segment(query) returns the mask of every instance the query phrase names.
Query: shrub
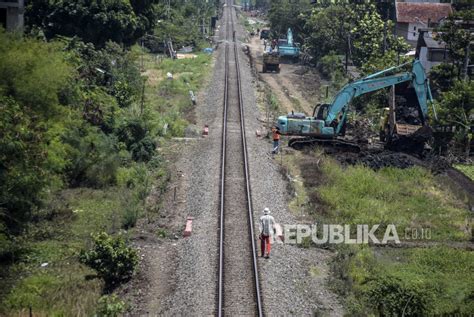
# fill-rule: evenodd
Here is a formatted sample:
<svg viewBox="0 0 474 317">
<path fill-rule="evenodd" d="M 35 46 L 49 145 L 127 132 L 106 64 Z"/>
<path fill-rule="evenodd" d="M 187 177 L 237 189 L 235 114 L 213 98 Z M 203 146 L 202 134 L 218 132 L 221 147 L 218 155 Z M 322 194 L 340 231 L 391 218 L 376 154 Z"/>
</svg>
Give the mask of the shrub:
<svg viewBox="0 0 474 317">
<path fill-rule="evenodd" d="M 425 290 L 411 282 L 404 281 L 394 276 L 384 274 L 377 276 L 367 284 L 368 290 L 366 294 L 366 299 L 369 305 L 382 316 L 421 316 L 425 315 L 429 312 L 427 306 L 429 294 L 427 289 Z"/>
<path fill-rule="evenodd" d="M 119 145 L 116 138 L 105 134 L 97 128 L 87 126 L 77 129 L 72 129 L 65 134 L 64 139 L 69 146 L 71 161 L 67 172 L 69 180 L 72 185 L 86 185 L 94 187 L 103 187 L 109 185 L 114 184 L 116 180 L 116 174 L 121 162 L 119 155 Z"/>
<path fill-rule="evenodd" d="M 122 223 L 122 228 L 126 230 L 135 226 L 139 216 L 140 210 L 139 203 L 134 200 L 126 204 L 125 202 L 125 204 L 123 208 Z"/>
<path fill-rule="evenodd" d="M 336 76 L 337 73 L 342 74 L 343 70 L 343 67 L 340 56 L 334 54 L 332 51 L 329 55 L 325 55 L 325 56 L 321 58 L 318 64 L 318 68 L 322 75 L 329 79 Z"/>
<path fill-rule="evenodd" d="M 114 294 L 110 295 L 105 295 L 100 298 L 98 303 L 97 316 L 100 317 L 105 316 L 110 317 L 114 317 L 118 316 L 125 311 L 125 304 L 119 297 Z"/>
<path fill-rule="evenodd" d="M 129 280 L 133 274 L 139 261 L 137 252 L 132 248 L 127 246 L 122 236 L 113 237 L 103 232 L 92 236 L 94 244 L 90 250 L 81 252 L 80 257 L 81 262 L 97 271 L 98 275 L 104 279 L 107 287 L 112 287 Z"/>
<path fill-rule="evenodd" d="M 130 149 L 132 153 L 132 157 L 135 161 L 140 162 L 148 162 L 153 156 L 155 152 L 155 143 L 150 136 L 146 136 L 146 137 L 139 141 L 131 145 Z"/>
<path fill-rule="evenodd" d="M 117 132 L 120 141 L 124 142 L 127 148 L 132 154 L 132 158 L 136 161 L 141 161 L 146 162 L 150 160 L 153 156 L 155 152 L 155 143 L 150 136 L 149 131 L 146 127 L 146 123 L 143 119 L 139 118 L 132 119 L 128 119 L 122 123 Z"/>
</svg>

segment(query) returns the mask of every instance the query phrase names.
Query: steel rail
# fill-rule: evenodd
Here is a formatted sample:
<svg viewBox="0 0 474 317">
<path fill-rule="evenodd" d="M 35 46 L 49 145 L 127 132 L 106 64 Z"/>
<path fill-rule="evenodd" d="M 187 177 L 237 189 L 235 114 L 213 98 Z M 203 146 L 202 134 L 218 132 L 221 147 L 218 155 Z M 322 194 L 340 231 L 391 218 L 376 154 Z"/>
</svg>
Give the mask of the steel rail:
<svg viewBox="0 0 474 317">
<path fill-rule="evenodd" d="M 230 29 L 229 26 L 229 18 L 226 22 L 225 70 L 224 81 L 224 95 L 221 148 L 221 169 L 220 192 L 219 247 L 218 291 L 218 309 L 217 314 L 219 317 L 223 315 L 224 301 L 224 238 L 225 196 L 225 182 L 227 126 L 227 113 L 229 101 L 228 99 L 229 93 L 229 43 L 231 35 L 233 36 L 234 26 L 234 21 L 232 11 L 232 6 L 229 6 L 230 1 L 226 3 L 228 8 L 227 13 L 230 18 Z M 243 151 L 243 159 L 247 204 L 247 211 L 249 230 L 249 236 L 251 244 L 253 276 L 255 291 L 255 300 L 257 309 L 256 313 L 259 317 L 263 316 L 263 311 L 261 301 L 259 280 L 253 217 L 253 209 L 251 197 L 250 176 L 249 172 L 247 144 L 246 140 L 245 125 L 241 81 L 238 53 L 238 49 L 235 41 L 233 44 L 237 80 L 238 98 L 238 104 L 240 112 L 240 116 L 241 142 Z"/>
<path fill-rule="evenodd" d="M 260 289 L 259 280 L 256 247 L 254 231 L 253 212 L 253 206 L 251 196 L 250 178 L 247 147 L 245 125 L 245 120 L 241 84 L 238 50 L 236 43 L 234 43 L 234 50 L 236 69 L 239 100 L 239 104 L 241 119 L 241 136 L 243 151 L 244 168 L 247 200 L 247 206 L 249 226 L 249 234 L 251 243 L 252 259 L 254 278 L 257 312 L 259 317 L 263 316 L 263 311 L 261 303 Z M 231 12 L 231 20 L 233 26 L 233 17 Z"/>
<path fill-rule="evenodd" d="M 222 316 L 223 306 L 223 291 L 224 278 L 223 274 L 224 264 L 224 221 L 225 183 L 226 152 L 227 124 L 227 117 L 228 95 L 228 87 L 229 49 L 228 45 L 226 42 L 225 51 L 225 58 L 224 93 L 223 116 L 222 126 L 221 155 L 221 171 L 220 194 L 220 208 L 219 231 L 219 257 L 218 280 L 218 317 Z M 226 25 L 226 38 L 228 38 L 228 25 Z"/>
</svg>

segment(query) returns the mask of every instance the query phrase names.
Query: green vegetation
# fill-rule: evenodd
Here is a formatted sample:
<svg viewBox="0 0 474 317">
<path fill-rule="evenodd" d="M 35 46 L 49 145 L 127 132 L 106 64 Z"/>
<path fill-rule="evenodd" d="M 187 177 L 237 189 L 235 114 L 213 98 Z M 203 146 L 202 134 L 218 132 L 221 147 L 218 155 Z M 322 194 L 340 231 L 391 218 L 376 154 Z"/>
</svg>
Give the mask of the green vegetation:
<svg viewBox="0 0 474 317">
<path fill-rule="evenodd" d="M 116 188 L 102 189 L 77 188 L 73 189 L 63 190 L 46 202 L 47 206 L 36 215 L 37 221 L 28 225 L 27 234 L 17 237 L 14 241 L 18 244 L 15 253 L 11 253 L 7 263 L 2 264 L 3 287 L 0 293 L 2 300 L 0 312 L 6 315 L 16 312 L 26 311 L 31 306 L 34 313 L 42 313 L 48 315 L 67 315 L 71 312 L 84 315 L 93 315 L 97 302 L 103 290 L 104 282 L 98 278 L 85 278 L 89 276 L 95 276 L 95 272 L 81 264 L 78 257 L 80 251 L 86 248 L 91 233 L 104 231 L 113 232 L 119 229 L 121 221 L 121 193 Z M 41 267 L 44 262 L 47 266 Z"/>
<path fill-rule="evenodd" d="M 326 183 L 317 189 L 317 195 L 327 207 L 327 216 L 338 223 L 349 224 L 366 224 L 370 226 L 380 223 L 382 227 L 388 224 L 395 224 L 400 235 L 404 234 L 406 228 L 431 228 L 432 240 L 465 240 L 470 238 L 466 231 L 462 230 L 469 215 L 468 210 L 461 204 L 457 200 L 453 194 L 438 185 L 429 171 L 419 167 L 405 169 L 389 168 L 384 168 L 379 171 L 374 171 L 366 167 L 358 166 L 343 168 L 336 163 L 326 159 L 322 165 L 322 172 Z"/>
<path fill-rule="evenodd" d="M 96 302 L 102 290 L 102 283 L 98 280 L 87 281 L 83 278 L 92 272 L 81 267 L 67 265 L 64 267 L 59 266 L 54 268 L 50 268 L 45 272 L 38 272 L 22 279 L 2 302 L 2 313 L 14 311 L 20 313 L 27 314 L 30 306 L 34 314 L 42 314 L 50 316 L 60 316 L 68 315 L 68 312 L 73 311 L 80 315 L 94 315 Z"/>
<path fill-rule="evenodd" d="M 303 51 L 309 55 L 324 77 L 331 80 L 331 95 L 335 94 L 350 78 L 350 74 L 343 74 L 341 59 L 347 55 L 350 65 L 356 66 L 363 76 L 404 63 L 410 60 L 405 54 L 410 48 L 403 38 L 396 36 L 394 31 L 395 25 L 386 15 L 388 11 L 394 12 L 393 2 L 381 1 L 375 3 L 343 1 L 319 1 L 311 6 L 308 0 L 279 0 L 277 1 L 258 3 L 262 7 L 270 6 L 268 17 L 274 37 L 284 36 L 289 27 L 293 28 L 295 39 L 301 43 Z M 467 157 L 471 151 L 470 144 L 474 138 L 469 131 L 473 124 L 472 92 L 474 85 L 466 66 L 466 47 L 474 40 L 468 28 L 458 21 L 473 21 L 474 9 L 459 2 L 453 5 L 459 9 L 440 26 L 439 40 L 445 41 L 449 50 L 449 55 L 454 61 L 439 65 L 433 69 L 431 79 L 439 115 L 439 122 L 432 122 L 432 125 L 443 124 L 456 126 L 457 130 L 452 140 L 438 140 L 440 144 L 454 143 L 449 147 L 461 152 Z M 353 109 L 359 112 L 377 125 L 382 108 L 388 106 L 387 91 L 383 90 L 356 98 Z M 474 60 L 474 50 L 470 49 L 469 61 Z"/>
<path fill-rule="evenodd" d="M 373 59 L 378 58 L 392 51 L 401 54 L 405 53 L 409 47 L 402 38 L 392 35 L 390 31 L 384 44 L 384 28 L 391 30 L 394 26 L 393 21 L 388 21 L 386 26 L 381 14 L 384 10 L 383 4 L 354 3 L 350 4 L 346 3 L 311 6 L 307 0 L 295 1 L 280 0 L 272 1 L 268 16 L 272 30 L 278 35 L 285 35 L 288 28 L 292 28 L 294 35 L 298 41 L 302 42 L 304 50 L 314 58 L 315 62 L 319 62 L 321 58 L 327 55 L 344 55 L 348 49 L 348 42 L 351 46 L 349 58 L 359 67 L 367 63 L 373 63 Z M 393 66 L 397 61 L 397 54 L 391 62 Z"/>
<path fill-rule="evenodd" d="M 155 69 L 164 75 L 169 72 L 174 75 L 173 80 L 166 80 L 162 81 L 158 84 L 149 88 L 155 88 L 158 93 L 156 101 L 160 106 L 160 113 L 167 112 L 171 109 L 177 110 L 181 113 L 185 114 L 192 111 L 193 104 L 190 99 L 189 91 L 197 92 L 199 88 L 203 86 L 203 81 L 207 74 L 211 64 L 211 55 L 200 53 L 194 58 L 181 59 L 177 61 L 165 60 L 156 67 Z M 184 131 L 179 129 L 180 121 L 174 118 L 167 123 L 179 125 L 175 127 L 171 124 L 170 129 L 175 129 L 177 133 L 182 135 Z M 168 115 L 174 115 L 171 111 Z"/>
<path fill-rule="evenodd" d="M 470 153 L 470 145 L 474 138 L 473 134 L 470 130 L 474 123 L 473 119 L 474 113 L 474 81 L 464 81 L 456 80 L 451 88 L 442 93 L 440 97 L 439 108 L 439 118 L 442 123 L 456 126 L 457 130 L 454 136 L 454 140 L 459 144 L 466 157 L 468 157 Z"/>
<path fill-rule="evenodd" d="M 474 180 L 474 166 L 472 165 L 466 165 L 458 164 L 454 167 L 462 172 L 471 179 Z"/>
<path fill-rule="evenodd" d="M 447 315 L 455 314 L 468 315 L 474 313 L 474 307 L 471 297 L 474 290 L 474 280 L 472 275 L 474 254 L 468 251 L 439 247 L 423 249 L 418 248 L 394 251 L 374 250 L 367 247 L 342 251 L 335 260 L 332 268 L 341 275 L 340 266 L 345 267 L 348 271 L 339 277 L 345 280 L 346 285 L 351 285 L 350 289 L 339 290 L 350 294 L 347 300 L 349 313 L 361 315 L 374 314 L 394 316 Z"/>
<path fill-rule="evenodd" d="M 87 42 L 102 46 L 108 41 L 131 45 L 147 32 L 151 31 L 156 23 L 158 11 L 157 12 L 158 1 L 153 1 L 134 0 L 130 1 L 120 0 L 108 1 L 86 0 L 74 1 L 41 0 L 29 2 L 26 8 L 26 17 L 29 28 L 34 32 L 40 30 L 49 40 L 59 35 L 70 37 L 78 37 Z"/>
<path fill-rule="evenodd" d="M 97 315 L 100 317 L 104 316 L 105 317 L 115 317 L 125 312 L 125 310 L 126 306 L 124 302 L 119 299 L 115 294 L 111 294 L 113 295 L 106 295 L 102 296 L 99 300 L 99 306 L 97 311 Z"/>
<path fill-rule="evenodd" d="M 382 248 L 370 245 L 343 245 L 329 246 L 338 250 L 331 264 L 333 275 L 331 284 L 335 291 L 343 296 L 347 312 L 354 315 L 370 315 L 409 316 L 455 314 L 473 314 L 474 308 L 470 299 L 474 290 L 472 278 L 468 272 L 472 271 L 473 252 L 462 249 L 462 243 L 467 243 L 471 237 L 469 226 L 469 212 L 465 205 L 456 198 L 455 194 L 445 187 L 428 171 L 419 167 L 405 169 L 387 168 L 375 171 L 363 166 L 343 166 L 318 152 L 304 153 L 298 152 L 285 158 L 283 165 L 293 177 L 292 187 L 295 191 L 295 197 L 289 204 L 293 212 L 312 215 L 318 224 L 349 224 L 354 228 L 356 224 L 380 225 L 381 229 L 377 230 L 376 235 L 381 239 L 387 224 L 395 224 L 399 238 L 409 248 Z M 301 246 L 307 248 L 316 247 L 309 239 L 305 239 Z M 409 247 L 411 242 L 418 246 L 426 244 L 425 248 Z M 459 243 L 460 249 L 450 247 L 452 243 Z M 436 241 L 440 246 L 431 246 Z M 298 174 L 304 179 L 301 183 Z"/>
<path fill-rule="evenodd" d="M 156 7 L 157 17 L 156 24 L 154 28 L 152 37 L 145 37 L 145 45 L 153 52 L 158 51 L 163 42 L 171 38 L 175 49 L 189 45 L 197 47 L 199 49 L 209 46 L 208 37 L 210 33 L 203 34 L 202 25 L 209 26 L 210 20 L 212 16 L 217 16 L 217 9 L 219 5 L 219 1 L 192 1 L 180 0 L 169 2 L 170 6 L 168 9 L 166 2 L 160 2 Z"/>
<path fill-rule="evenodd" d="M 203 85 L 211 63 L 210 55 L 200 54 L 195 59 L 163 60 L 142 50 L 135 42 L 147 33 L 159 38 L 158 17 L 166 15 L 166 7 L 156 1 L 77 1 L 73 3 L 51 0 L 43 0 L 27 4 L 27 35 L 0 33 L 0 109 L 3 115 L 0 119 L 0 264 L 1 268 L 0 315 L 26 314 L 30 307 L 35 315 L 116 315 L 122 313 L 126 305 L 113 295 L 100 297 L 131 276 L 137 263 L 136 253 L 125 244 L 139 218 L 145 216 L 150 220 L 159 214 L 160 203 L 149 206 L 145 203 L 153 187 L 158 197 L 163 193 L 169 179 L 165 156 L 169 151 L 157 151 L 157 144 L 166 147 L 172 136 L 184 136 L 186 128 L 193 119 L 189 90 L 198 91 Z M 194 36 L 195 43 L 205 45 L 205 39 L 196 26 L 215 12 L 215 3 L 199 2 L 185 3 L 173 2 L 171 21 L 180 20 L 186 28 L 177 28 L 165 36 L 189 38 Z M 121 229 L 129 230 L 123 238 L 114 238 Z M 173 73 L 174 79 L 166 80 L 166 72 Z"/>
<path fill-rule="evenodd" d="M 80 261 L 90 267 L 97 271 L 98 275 L 104 279 L 106 286 L 110 288 L 123 282 L 129 280 L 132 276 L 138 264 L 138 255 L 136 250 L 126 246 L 124 238 L 122 236 L 112 237 L 103 232 L 93 236 L 93 246 L 90 250 L 82 251 L 80 255 Z"/>
</svg>

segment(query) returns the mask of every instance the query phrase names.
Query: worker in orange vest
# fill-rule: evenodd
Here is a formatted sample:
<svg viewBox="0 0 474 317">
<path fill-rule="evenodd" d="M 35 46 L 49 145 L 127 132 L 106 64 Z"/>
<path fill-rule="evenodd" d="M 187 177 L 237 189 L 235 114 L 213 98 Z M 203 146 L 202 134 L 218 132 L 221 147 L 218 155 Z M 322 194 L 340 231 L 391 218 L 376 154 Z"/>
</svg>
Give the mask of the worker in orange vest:
<svg viewBox="0 0 474 317">
<path fill-rule="evenodd" d="M 273 147 L 272 154 L 277 154 L 279 149 L 280 141 L 280 133 L 279 129 L 275 126 L 273 128 L 272 126 L 272 131 Z"/>
</svg>

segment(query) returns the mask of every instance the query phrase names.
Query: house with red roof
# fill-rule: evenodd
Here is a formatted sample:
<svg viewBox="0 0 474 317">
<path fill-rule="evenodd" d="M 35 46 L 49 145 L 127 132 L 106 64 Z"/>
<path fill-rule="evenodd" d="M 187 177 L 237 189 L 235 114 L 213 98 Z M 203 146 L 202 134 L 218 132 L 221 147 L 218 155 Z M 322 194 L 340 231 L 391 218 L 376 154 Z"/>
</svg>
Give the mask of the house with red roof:
<svg viewBox="0 0 474 317">
<path fill-rule="evenodd" d="M 447 3 L 421 2 L 401 2 L 395 1 L 396 13 L 396 34 L 406 39 L 408 43 L 409 43 L 415 48 L 417 43 L 420 29 L 432 28 L 436 27 L 446 19 L 453 11 L 451 4 Z"/>
</svg>

